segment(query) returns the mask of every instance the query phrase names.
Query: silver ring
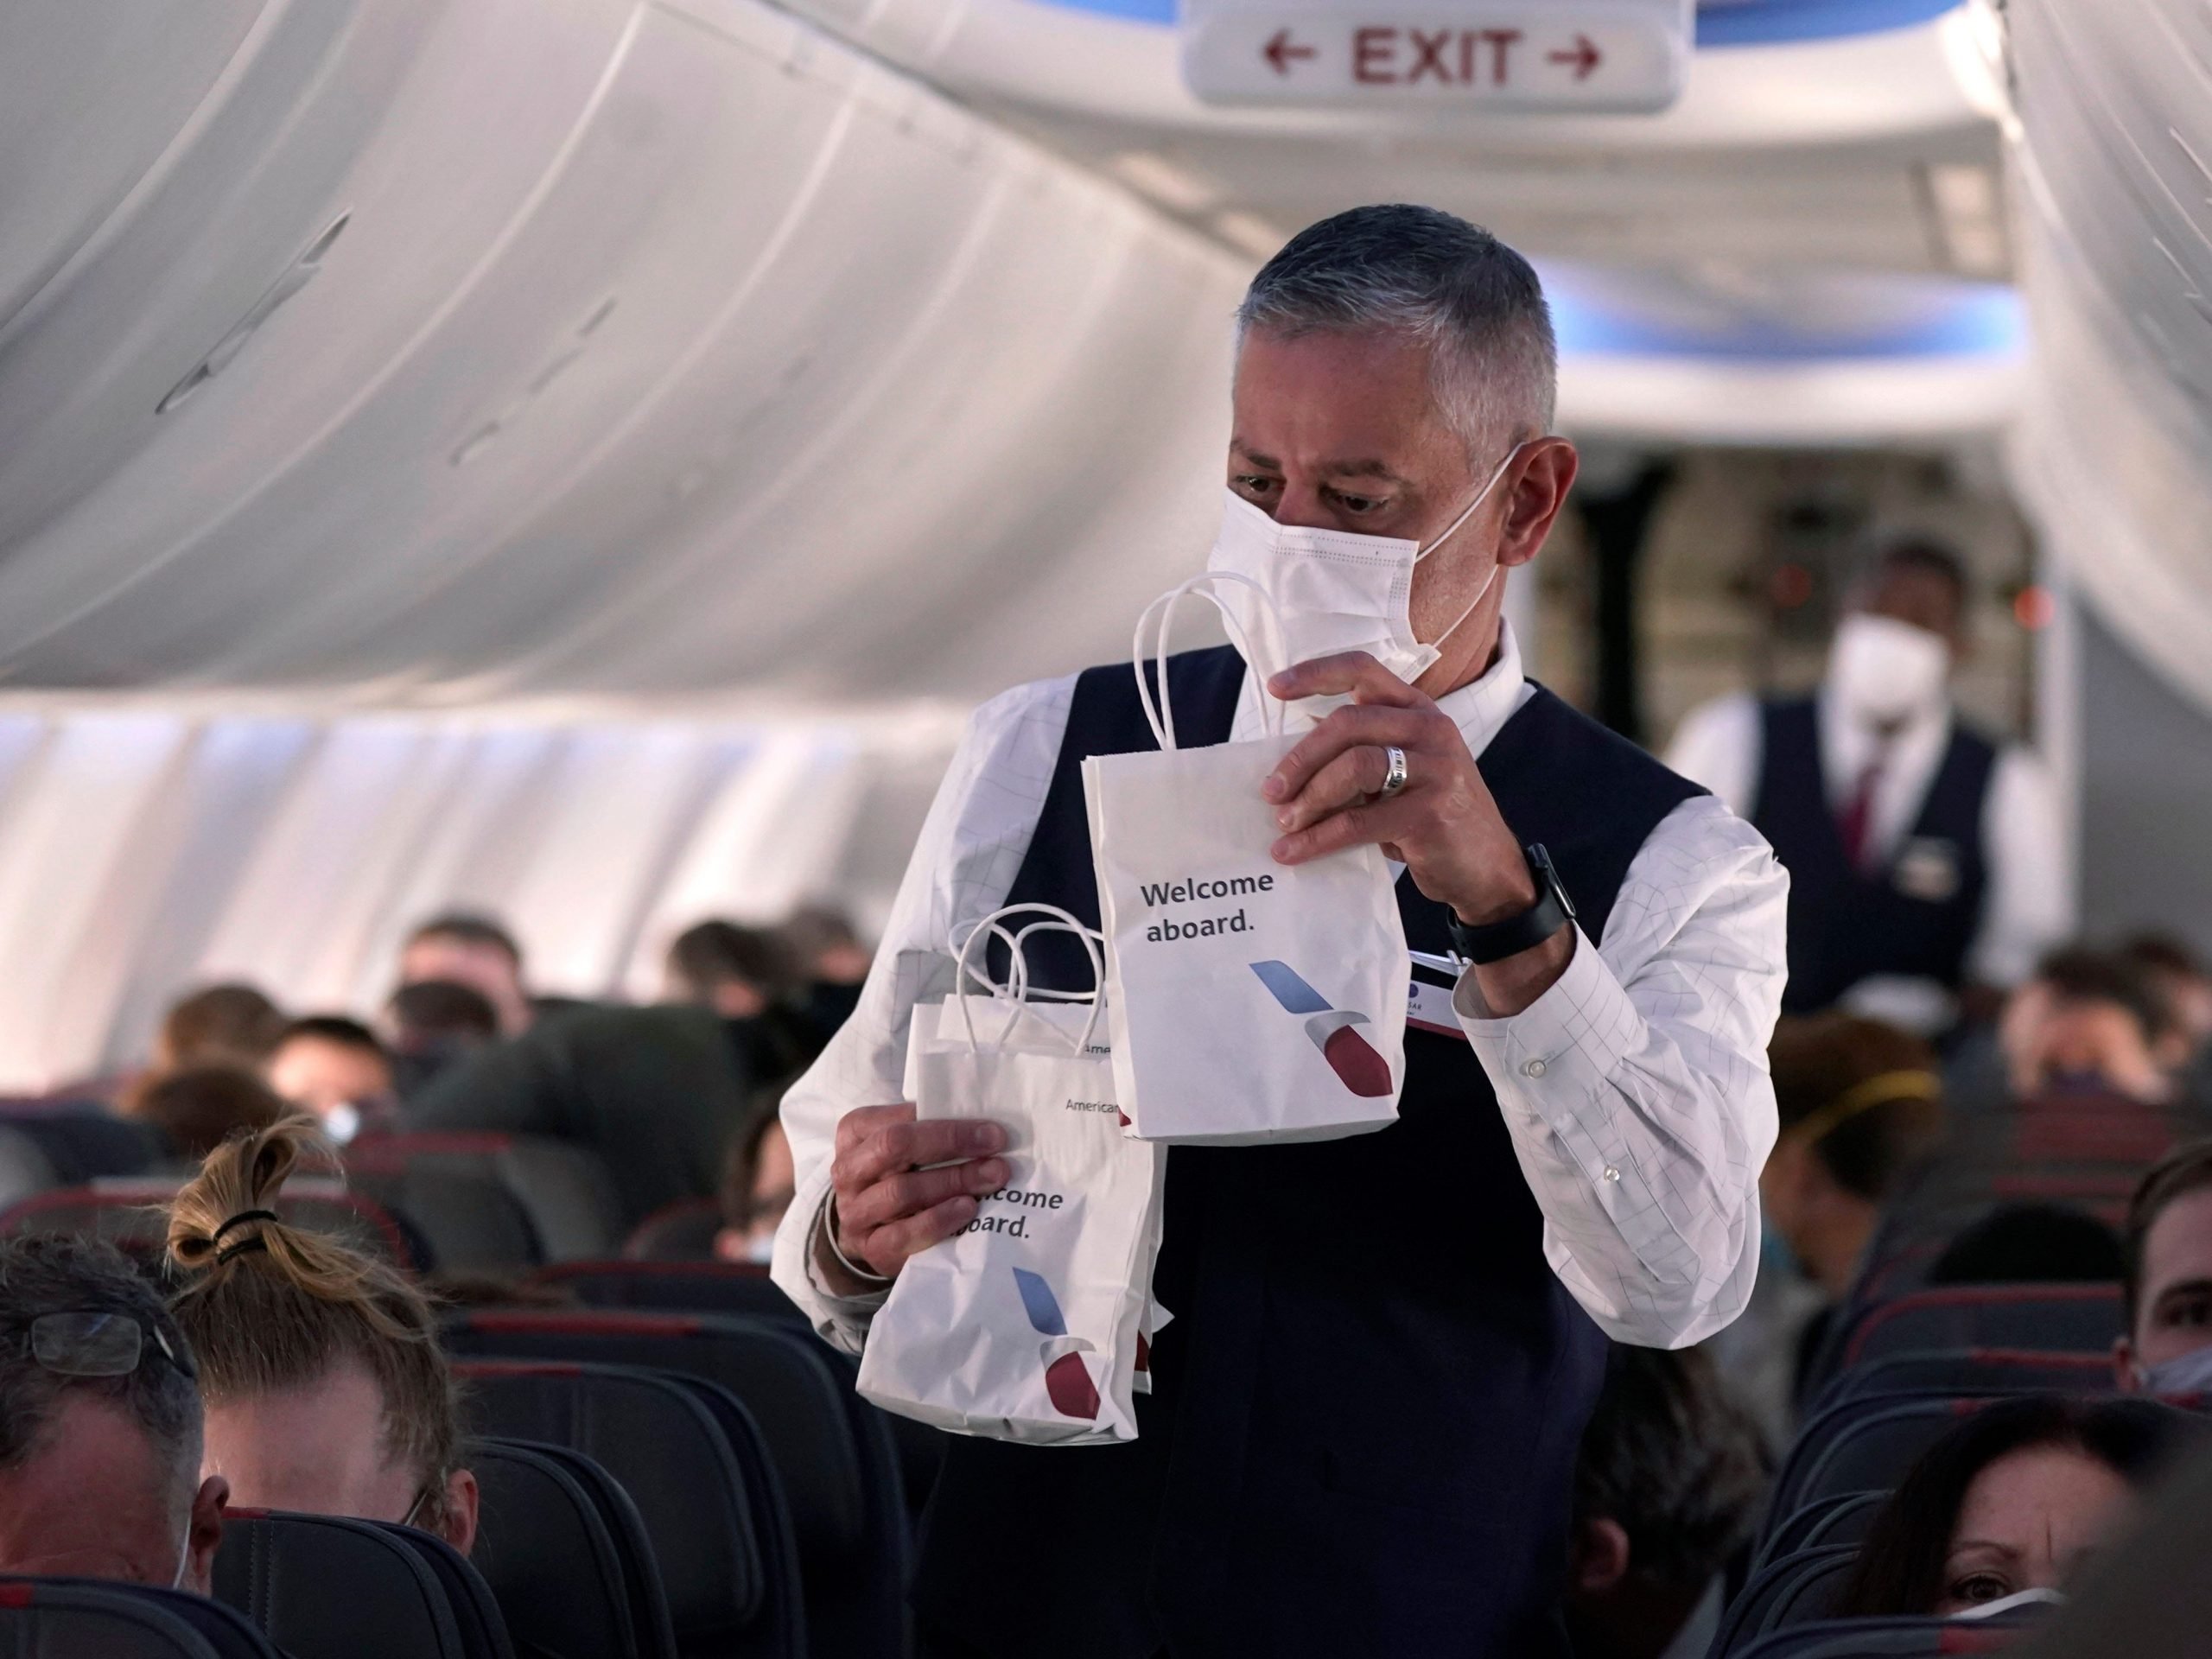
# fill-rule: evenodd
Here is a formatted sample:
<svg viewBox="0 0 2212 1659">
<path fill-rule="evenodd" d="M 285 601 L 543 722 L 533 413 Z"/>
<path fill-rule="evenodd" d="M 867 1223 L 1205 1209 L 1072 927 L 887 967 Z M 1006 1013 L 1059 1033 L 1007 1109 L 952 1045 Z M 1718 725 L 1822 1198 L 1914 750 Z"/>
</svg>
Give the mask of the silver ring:
<svg viewBox="0 0 2212 1659">
<path fill-rule="evenodd" d="M 1384 746 L 1384 753 L 1387 763 L 1385 778 L 1378 792 L 1379 798 L 1389 798 L 1402 791 L 1408 781 L 1408 758 L 1403 749 L 1395 746 Z"/>
</svg>

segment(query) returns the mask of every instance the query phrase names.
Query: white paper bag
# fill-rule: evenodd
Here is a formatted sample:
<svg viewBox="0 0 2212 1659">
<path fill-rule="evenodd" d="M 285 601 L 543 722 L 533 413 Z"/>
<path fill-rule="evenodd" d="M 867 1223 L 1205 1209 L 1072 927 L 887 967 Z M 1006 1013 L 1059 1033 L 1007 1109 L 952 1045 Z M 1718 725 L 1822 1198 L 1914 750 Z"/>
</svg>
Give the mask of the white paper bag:
<svg viewBox="0 0 2212 1659">
<path fill-rule="evenodd" d="M 988 1116 L 1008 1129 L 1007 1185 L 982 1198 L 967 1229 L 908 1260 L 870 1326 L 860 1368 L 859 1392 L 882 1408 L 956 1432 L 1044 1445 L 1103 1444 L 1135 1439 L 1134 1376 L 1160 1229 L 1165 1153 L 1122 1135 L 1110 1058 L 1090 1046 L 1103 1012 L 1097 1004 L 1060 1005 L 957 994 L 930 1018 L 919 1008 L 910 1039 L 908 1077 L 919 1117 Z M 961 954 L 963 982 L 969 952 L 997 918 L 979 925 Z M 1083 937 L 1097 966 L 1096 938 L 1064 912 L 1055 912 Z"/>
<path fill-rule="evenodd" d="M 1281 833 L 1260 787 L 1294 741 L 1281 732 L 1281 702 L 1262 694 L 1269 736 L 1185 751 L 1176 748 L 1172 708 L 1156 708 L 1141 668 L 1146 620 L 1160 609 L 1157 648 L 1164 699 L 1166 633 L 1175 601 L 1228 577 L 1217 573 L 1169 592 L 1138 622 L 1138 691 L 1161 750 L 1088 758 L 1083 768 L 1108 957 L 1109 1041 L 1121 1106 L 1137 1136 L 1158 1141 L 1225 1144 L 1335 1138 L 1380 1129 L 1395 1121 L 1403 1073 L 1406 944 L 1389 867 L 1377 847 L 1358 847 L 1293 868 L 1275 864 L 1268 849 Z"/>
</svg>

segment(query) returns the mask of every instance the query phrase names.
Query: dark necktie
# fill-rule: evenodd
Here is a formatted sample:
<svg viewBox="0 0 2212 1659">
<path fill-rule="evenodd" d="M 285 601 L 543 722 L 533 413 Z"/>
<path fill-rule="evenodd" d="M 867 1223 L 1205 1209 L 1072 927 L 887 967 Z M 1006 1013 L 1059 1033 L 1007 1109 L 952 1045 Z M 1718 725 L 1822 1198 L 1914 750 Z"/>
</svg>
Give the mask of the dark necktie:
<svg viewBox="0 0 2212 1659">
<path fill-rule="evenodd" d="M 1846 861 L 1854 871 L 1865 868 L 1871 833 L 1873 806 L 1882 770 L 1882 756 L 1878 753 L 1863 769 L 1853 791 L 1837 814 L 1837 827 Z"/>
</svg>

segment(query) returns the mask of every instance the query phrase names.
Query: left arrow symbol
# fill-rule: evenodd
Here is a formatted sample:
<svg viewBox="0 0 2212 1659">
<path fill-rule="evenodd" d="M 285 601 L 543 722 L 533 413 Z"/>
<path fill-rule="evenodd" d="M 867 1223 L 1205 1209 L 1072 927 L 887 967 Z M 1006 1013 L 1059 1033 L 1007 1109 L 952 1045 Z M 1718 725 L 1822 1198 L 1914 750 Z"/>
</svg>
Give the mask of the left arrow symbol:
<svg viewBox="0 0 2212 1659">
<path fill-rule="evenodd" d="M 1279 75 L 1288 76 L 1292 60 L 1312 59 L 1318 54 L 1313 47 L 1292 44 L 1292 30 L 1286 27 L 1278 30 L 1264 48 L 1262 54 Z"/>
</svg>

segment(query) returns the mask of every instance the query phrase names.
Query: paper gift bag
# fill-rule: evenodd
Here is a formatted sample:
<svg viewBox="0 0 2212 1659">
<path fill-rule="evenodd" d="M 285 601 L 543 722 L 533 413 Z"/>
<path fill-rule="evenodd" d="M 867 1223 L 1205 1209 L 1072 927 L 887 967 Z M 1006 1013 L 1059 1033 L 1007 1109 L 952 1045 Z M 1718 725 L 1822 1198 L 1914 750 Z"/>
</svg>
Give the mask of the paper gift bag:
<svg viewBox="0 0 2212 1659">
<path fill-rule="evenodd" d="M 957 995 L 930 1020 L 919 1012 L 910 1041 L 909 1076 L 919 1117 L 988 1116 L 1008 1130 L 1007 1184 L 982 1198 L 965 1230 L 908 1260 L 870 1327 L 860 1366 L 859 1392 L 884 1408 L 957 1432 L 1039 1444 L 1094 1445 L 1135 1439 L 1135 1371 L 1160 1228 L 1165 1153 L 1122 1135 L 1110 1058 L 1090 1046 L 1102 1010 L 1094 999 L 1071 1034 L 1067 1007 Z M 986 918 L 961 955 L 964 982 L 969 953 L 995 918 Z"/>
<path fill-rule="evenodd" d="M 1281 730 L 1281 703 L 1262 695 L 1268 734 L 1257 741 L 1178 749 L 1171 708 L 1156 706 L 1143 670 L 1146 619 L 1139 620 L 1136 649 L 1139 693 L 1160 751 L 1090 757 L 1083 767 L 1107 955 L 1109 1042 L 1119 1099 L 1135 1135 L 1157 1141 L 1224 1144 L 1335 1138 L 1371 1131 L 1394 1122 L 1403 1071 L 1406 944 L 1387 861 L 1373 845 L 1346 850 L 1293 868 L 1276 864 L 1268 851 L 1281 832 L 1260 786 L 1293 743 Z M 1163 595 L 1156 649 L 1164 696 L 1167 622 L 1179 599 L 1228 579 L 1217 573 Z"/>
</svg>

